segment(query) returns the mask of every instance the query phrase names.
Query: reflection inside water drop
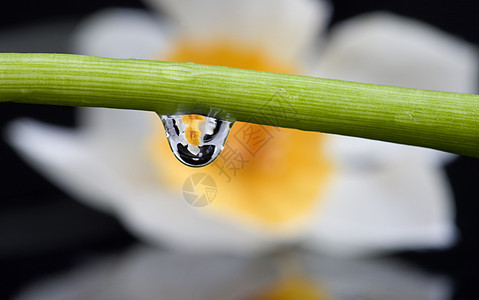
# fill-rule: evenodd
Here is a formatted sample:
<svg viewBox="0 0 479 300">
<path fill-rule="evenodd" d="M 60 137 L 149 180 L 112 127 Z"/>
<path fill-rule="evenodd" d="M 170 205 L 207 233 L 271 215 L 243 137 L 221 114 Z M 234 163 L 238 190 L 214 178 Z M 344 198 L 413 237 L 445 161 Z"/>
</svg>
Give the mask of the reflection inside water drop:
<svg viewBox="0 0 479 300">
<path fill-rule="evenodd" d="M 188 114 L 184 115 L 162 115 L 161 119 L 164 125 L 167 138 L 174 155 L 183 163 L 188 166 L 199 167 L 204 166 L 212 162 L 220 153 L 224 147 L 225 142 L 232 126 L 232 122 L 211 117 L 195 114 Z"/>
</svg>

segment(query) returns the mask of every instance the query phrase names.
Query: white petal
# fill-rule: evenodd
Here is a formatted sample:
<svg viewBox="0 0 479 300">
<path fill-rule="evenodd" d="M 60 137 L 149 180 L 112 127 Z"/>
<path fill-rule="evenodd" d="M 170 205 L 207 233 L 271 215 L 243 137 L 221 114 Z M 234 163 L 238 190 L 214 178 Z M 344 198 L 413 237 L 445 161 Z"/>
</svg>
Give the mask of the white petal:
<svg viewBox="0 0 479 300">
<path fill-rule="evenodd" d="M 181 249 L 187 252 L 201 253 L 220 252 L 242 254 L 252 254 L 264 252 L 285 243 L 292 243 L 296 237 L 287 235 L 277 236 L 266 234 L 244 223 L 239 224 L 210 214 L 197 207 L 193 207 L 182 198 L 176 190 L 164 198 L 159 197 L 164 191 L 164 187 L 151 188 L 153 189 L 132 190 L 119 201 L 118 212 L 126 223 L 137 235 L 154 244 L 165 245 L 174 249 Z"/>
<path fill-rule="evenodd" d="M 108 144 L 112 143 L 132 148 L 140 148 L 144 143 L 146 138 L 151 136 L 159 116 L 153 112 L 130 110 L 99 108 L 79 108 L 79 127 L 84 137 L 96 142 Z M 126 148 L 116 149 L 120 152 Z"/>
<path fill-rule="evenodd" d="M 445 176 L 434 167 L 416 163 L 411 159 L 407 161 L 396 161 L 396 166 L 383 168 L 378 166 L 367 168 L 337 170 L 330 190 L 324 203 L 318 208 L 317 217 L 312 228 L 311 239 L 315 244 L 314 246 L 324 251 L 336 254 L 356 254 L 405 249 L 432 248 L 449 246 L 455 239 L 455 228 L 453 224 L 453 210 L 450 200 L 451 196 Z"/>
<path fill-rule="evenodd" d="M 347 21 L 335 28 L 319 64 L 319 76 L 346 80 L 399 86 L 424 89 L 471 93 L 475 93 L 477 89 L 479 60 L 475 47 L 467 43 L 419 22 L 385 13 L 379 13 L 362 16 Z"/>
<path fill-rule="evenodd" d="M 126 180 L 137 183 L 141 185 L 147 185 L 156 184 L 155 172 L 152 167 L 147 153 L 147 144 L 153 133 L 155 132 L 159 117 L 154 112 L 99 108 L 79 108 L 79 128 L 78 133 L 73 133 L 77 138 L 76 142 L 79 143 L 91 153 L 91 155 L 108 162 L 110 167 L 114 169 L 115 174 L 126 177 Z"/>
<path fill-rule="evenodd" d="M 422 148 L 341 136 L 330 136 L 327 148 L 332 160 L 339 162 L 336 178 L 329 196 L 319 212 L 313 231 L 317 247 L 329 252 L 349 254 L 385 250 L 448 246 L 454 239 L 453 210 L 448 182 L 438 165 L 451 158 L 450 154 Z M 364 16 L 345 22 L 334 31 L 320 63 L 320 76 L 347 80 L 418 88 L 464 92 L 474 92 L 476 87 L 478 59 L 474 47 L 417 22 L 387 14 L 382 13 Z"/>
<path fill-rule="evenodd" d="M 128 156 L 121 147 L 128 147 L 130 140 L 126 135 L 122 145 L 111 142 L 110 136 L 104 136 L 105 142 L 100 146 L 89 137 L 75 132 L 29 120 L 18 120 L 9 127 L 9 141 L 22 155 L 29 162 L 52 181 L 78 199 L 100 208 L 115 211 L 135 233 L 153 243 L 196 252 L 219 251 L 242 253 L 264 251 L 293 238 L 287 235 L 281 236 L 267 235 L 257 230 L 228 220 L 215 217 L 188 204 L 177 191 L 169 192 L 165 186 L 155 180 L 149 167 L 143 159 L 147 157 L 145 153 Z M 121 115 L 122 111 L 110 111 L 117 117 Z M 116 134 L 120 138 L 123 132 L 119 130 Z M 143 145 L 133 145 L 137 148 L 144 149 Z M 105 110 L 101 115 L 107 115 Z M 118 123 L 126 120 L 120 119 Z"/>
<path fill-rule="evenodd" d="M 400 164 L 413 162 L 416 164 L 427 166 L 440 166 L 456 157 L 457 155 L 425 148 L 398 144 L 360 138 L 335 135 L 330 135 L 325 146 L 330 160 L 338 162 L 344 168 L 348 168 L 355 170 L 362 168 L 377 168 L 394 167 Z"/>
<path fill-rule="evenodd" d="M 168 35 L 168 28 L 154 15 L 142 10 L 136 9 L 117 8 L 113 9 L 107 9 L 94 14 L 81 23 L 73 37 L 73 49 L 76 53 L 90 55 L 117 58 L 138 58 L 153 59 L 162 56 L 166 50 Z"/>
<path fill-rule="evenodd" d="M 121 193 L 123 179 L 113 170 L 108 167 L 106 161 L 92 153 L 73 131 L 44 124 L 31 120 L 17 120 L 8 127 L 8 141 L 24 158 L 56 184 L 78 198 L 85 199 L 95 206 L 103 208 L 111 208 L 110 201 Z"/>
<path fill-rule="evenodd" d="M 310 44 L 325 27 L 329 19 L 331 9 L 327 2 L 311 0 L 234 0 L 230 1 L 216 0 L 149 0 L 152 6 L 164 10 L 176 19 L 190 39 L 195 39 L 201 43 L 211 40 L 218 40 L 235 41 L 241 44 L 258 47 L 270 55 L 275 55 L 282 59 L 287 60 L 293 59 Z"/>
</svg>

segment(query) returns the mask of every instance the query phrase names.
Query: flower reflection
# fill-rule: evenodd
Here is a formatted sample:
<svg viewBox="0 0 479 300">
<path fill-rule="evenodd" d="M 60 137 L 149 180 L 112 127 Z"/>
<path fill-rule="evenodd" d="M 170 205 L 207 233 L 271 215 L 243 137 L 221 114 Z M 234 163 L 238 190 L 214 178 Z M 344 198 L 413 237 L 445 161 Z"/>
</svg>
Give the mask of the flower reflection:
<svg viewBox="0 0 479 300">
<path fill-rule="evenodd" d="M 394 300 L 398 299 L 423 300 L 434 300 L 449 299 L 452 290 L 448 279 L 439 275 L 427 274 L 396 261 L 371 259 L 357 260 L 334 259 L 292 249 L 285 253 L 254 258 L 240 257 L 228 255 L 202 255 L 171 253 L 144 247 L 140 247 L 117 256 L 107 257 L 95 262 L 87 263 L 65 274 L 61 274 L 30 286 L 16 300 L 92 299 L 226 299 L 236 300 L 309 299 L 333 300 L 338 299 L 371 299 Z"/>
<path fill-rule="evenodd" d="M 182 188 L 186 179 L 199 170 L 182 166 L 172 155 L 157 117 L 150 113 L 99 109 L 83 109 L 79 131 L 68 131 L 34 122 L 18 122 L 11 127 L 11 142 L 29 160 L 55 182 L 80 199 L 118 214 L 135 233 L 153 243 L 195 251 L 223 250 L 229 252 L 251 253 L 285 244 L 300 243 L 312 248 L 334 254 L 354 254 L 388 250 L 448 246 L 454 239 L 453 212 L 449 187 L 441 168 L 448 155 L 430 150 L 373 141 L 241 123 L 235 123 L 227 143 L 229 150 L 221 154 L 217 162 L 200 170 L 215 179 L 218 192 L 212 204 L 200 209 L 190 206 L 182 198 Z M 161 9 L 171 18 L 154 16 L 148 12 L 128 9 L 110 9 L 94 15 L 81 26 L 75 39 L 78 52 L 91 55 L 188 61 L 268 71 L 307 74 L 420 88 L 467 92 L 474 92 L 477 57 L 471 46 L 417 22 L 382 13 L 357 17 L 334 28 L 317 50 L 317 37 L 324 29 L 330 13 L 329 5 L 321 1 L 255 1 L 157 1 L 151 0 L 152 7 Z M 286 91 L 277 90 L 272 97 L 289 97 Z M 311 58 L 316 50 L 321 55 L 317 61 Z M 230 168 L 233 158 L 237 167 Z"/>
</svg>

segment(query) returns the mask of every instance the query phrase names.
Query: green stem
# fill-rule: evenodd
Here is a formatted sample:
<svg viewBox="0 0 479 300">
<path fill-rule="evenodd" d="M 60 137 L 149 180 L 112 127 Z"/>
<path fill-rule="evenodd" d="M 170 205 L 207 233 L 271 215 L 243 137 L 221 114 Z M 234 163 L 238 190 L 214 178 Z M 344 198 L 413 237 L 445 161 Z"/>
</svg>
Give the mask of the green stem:
<svg viewBox="0 0 479 300">
<path fill-rule="evenodd" d="M 0 53 L 0 102 L 11 102 L 117 108 L 155 111 L 160 114 L 191 113 L 218 113 L 224 117 L 229 116 L 239 121 L 339 134 L 427 147 L 465 155 L 479 157 L 479 95 L 474 95 L 411 89 L 349 82 L 303 76 L 272 73 L 186 63 L 177 63 L 130 59 L 112 59 L 77 55 Z"/>
</svg>

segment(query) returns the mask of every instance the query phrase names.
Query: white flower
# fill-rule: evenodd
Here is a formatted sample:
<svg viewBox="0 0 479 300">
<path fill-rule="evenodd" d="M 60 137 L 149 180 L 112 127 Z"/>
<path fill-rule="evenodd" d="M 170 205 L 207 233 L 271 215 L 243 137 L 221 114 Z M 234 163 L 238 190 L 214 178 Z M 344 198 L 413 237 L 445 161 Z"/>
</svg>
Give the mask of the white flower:
<svg viewBox="0 0 479 300">
<path fill-rule="evenodd" d="M 103 109 L 83 109 L 79 129 L 73 131 L 25 120 L 12 125 L 10 132 L 11 143 L 34 165 L 52 180 L 79 199 L 115 213 L 138 235 L 151 242 L 194 251 L 219 250 L 248 253 L 290 243 L 300 243 L 319 250 L 336 254 L 354 254 L 390 250 L 448 246 L 455 238 L 451 194 L 441 166 L 450 155 L 426 149 L 367 140 L 251 125 L 246 123 L 235 124 L 226 145 L 229 152 L 218 158 L 218 163 L 199 169 L 187 168 L 174 159 L 169 149 L 157 117 L 154 113 Z M 97 13 L 82 25 L 76 38 L 77 51 L 82 54 L 126 58 L 143 58 L 198 62 L 282 72 L 295 72 L 342 79 L 447 91 L 470 92 L 475 91 L 477 57 L 471 46 L 425 25 L 406 19 L 383 13 L 360 16 L 334 27 L 326 41 L 320 44 L 315 38 L 324 30 L 330 11 L 329 6 L 321 1 L 265 0 L 204 1 L 150 0 L 152 6 L 162 8 L 172 19 L 157 16 L 141 10 L 111 9 Z M 182 198 L 181 189 L 188 176 L 199 172 L 211 176 L 217 184 L 216 197 L 209 206 L 201 208 L 191 206 Z M 315 52 L 320 54 L 319 61 L 311 58 Z M 229 168 L 234 160 L 236 169 Z"/>
</svg>

